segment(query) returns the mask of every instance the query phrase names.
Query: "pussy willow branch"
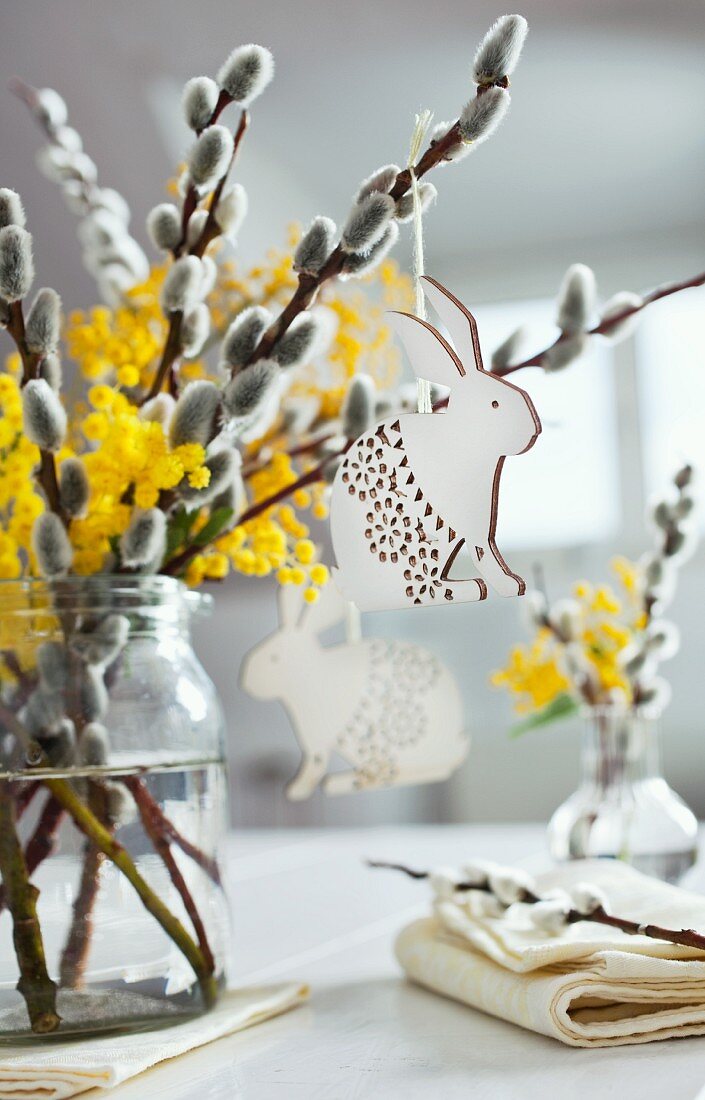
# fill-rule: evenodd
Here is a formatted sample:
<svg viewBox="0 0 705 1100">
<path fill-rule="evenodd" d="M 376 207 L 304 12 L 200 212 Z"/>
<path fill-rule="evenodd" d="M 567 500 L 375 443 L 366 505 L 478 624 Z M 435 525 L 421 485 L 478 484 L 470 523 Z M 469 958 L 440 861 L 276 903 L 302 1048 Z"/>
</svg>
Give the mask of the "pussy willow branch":
<svg viewBox="0 0 705 1100">
<path fill-rule="evenodd" d="M 681 281 L 664 284 L 643 297 L 641 304 L 626 307 L 619 313 L 608 319 L 602 321 L 587 331 L 587 335 L 605 335 L 617 324 L 640 312 L 648 306 L 662 299 L 685 290 L 705 285 L 705 271 L 695 276 Z M 500 377 L 505 377 L 527 367 L 541 366 L 544 358 L 547 353 L 570 338 L 569 334 L 563 332 L 550 347 L 517 364 L 510 364 L 493 372 Z"/>
<path fill-rule="evenodd" d="M 153 797 L 143 780 L 136 776 L 126 776 L 121 780 L 130 791 L 141 813 L 146 813 L 155 821 L 159 821 L 159 826 L 165 838 L 173 842 L 195 863 L 203 870 L 214 883 L 221 885 L 221 877 L 217 862 L 185 837 L 164 814 L 158 803 Z"/>
<path fill-rule="evenodd" d="M 12 77 L 8 83 L 10 91 L 18 97 L 30 110 L 37 124 L 50 143 L 56 146 L 61 144 L 57 141 L 54 127 L 47 120 L 43 120 L 36 112 L 39 100 L 37 89 L 17 77 Z M 100 189 L 97 183 L 91 183 L 81 177 L 80 182 L 82 195 L 86 208 L 90 208 L 95 195 Z"/>
<path fill-rule="evenodd" d="M 247 363 L 267 357 L 298 315 L 312 306 L 321 287 L 343 271 L 346 255 L 340 244 L 333 251 L 319 273 L 315 275 L 300 273 L 297 287 L 291 299 L 263 335 Z M 446 159 L 446 153 L 461 141 L 459 122 L 456 121 L 440 139 L 431 143 L 414 168 L 414 174 L 418 180 L 439 163 Z M 395 201 L 404 196 L 411 189 L 411 171 L 405 168 L 397 176 L 394 184 L 389 193 Z"/>
<path fill-rule="evenodd" d="M 46 801 L 33 832 L 25 847 L 24 856 L 28 876 L 31 877 L 42 862 L 52 854 L 56 847 L 57 835 L 65 813 L 58 802 L 50 796 Z M 21 804 L 19 799 L 15 797 L 15 821 L 18 821 L 24 808 Z M 6 894 L 4 883 L 0 887 L 0 913 L 4 907 L 6 902 Z"/>
<path fill-rule="evenodd" d="M 28 871 L 16 828 L 13 798 L 5 781 L 0 786 L 0 870 L 8 908 L 12 917 L 14 946 L 20 973 L 17 988 L 25 1001 L 32 1029 L 37 1035 L 56 1031 L 61 1019 L 56 1010 L 56 985 L 48 975 L 41 931 L 37 915 L 38 889 L 30 882 Z"/>
<path fill-rule="evenodd" d="M 705 936 L 692 929 L 675 930 L 648 923 L 644 924 L 607 913 L 601 906 L 588 915 L 574 909 L 570 909 L 566 917 L 567 923 L 572 924 L 582 922 L 594 923 L 615 928 L 628 935 L 642 935 L 647 937 L 690 947 L 705 951 Z M 428 879 L 431 872 L 415 870 L 402 864 L 379 861 L 367 861 L 367 867 L 394 870 L 417 880 Z M 481 886 L 461 882 L 454 888 L 460 892 L 475 890 L 483 893 L 494 894 L 489 885 Z M 544 899 L 529 890 L 524 890 L 519 900 L 526 904 L 536 904 Z"/>
</svg>

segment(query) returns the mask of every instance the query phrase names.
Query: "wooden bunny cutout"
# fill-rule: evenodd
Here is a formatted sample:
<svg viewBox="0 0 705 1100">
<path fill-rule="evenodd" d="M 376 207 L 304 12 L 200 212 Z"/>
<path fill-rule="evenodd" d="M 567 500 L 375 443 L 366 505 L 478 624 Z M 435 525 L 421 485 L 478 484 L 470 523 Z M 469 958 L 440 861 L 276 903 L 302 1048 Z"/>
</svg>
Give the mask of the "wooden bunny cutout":
<svg viewBox="0 0 705 1100">
<path fill-rule="evenodd" d="M 500 596 L 523 595 L 526 582 L 510 570 L 495 544 L 500 479 L 505 456 L 525 453 L 534 443 L 542 429 L 535 408 L 525 391 L 483 369 L 476 323 L 469 311 L 437 281 L 424 277 L 424 292 L 447 328 L 455 346 L 455 351 L 431 324 L 405 312 L 389 314 L 417 376 L 451 389 L 445 414 L 406 414 L 383 422 L 356 440 L 336 474 L 331 499 L 331 529 L 336 561 L 335 580 L 342 593 L 364 611 L 486 599 L 488 583 Z M 450 571 L 464 544 L 471 555 L 471 579 L 454 579 Z"/>
<path fill-rule="evenodd" d="M 241 685 L 255 699 L 279 699 L 286 709 L 302 752 L 301 768 L 286 790 L 290 800 L 309 798 L 321 780 L 326 794 L 342 794 L 358 790 L 432 782 L 446 779 L 461 763 L 468 752 L 468 741 L 464 734 L 462 706 L 457 685 L 448 670 L 428 651 L 410 643 L 383 639 L 364 639 L 357 642 L 323 646 L 317 635 L 345 618 L 345 603 L 333 585 L 326 587 L 316 605 L 305 604 L 299 587 L 283 586 L 279 598 L 279 629 L 249 652 L 242 666 Z M 332 754 L 342 757 L 353 769 L 326 774 Z"/>
</svg>

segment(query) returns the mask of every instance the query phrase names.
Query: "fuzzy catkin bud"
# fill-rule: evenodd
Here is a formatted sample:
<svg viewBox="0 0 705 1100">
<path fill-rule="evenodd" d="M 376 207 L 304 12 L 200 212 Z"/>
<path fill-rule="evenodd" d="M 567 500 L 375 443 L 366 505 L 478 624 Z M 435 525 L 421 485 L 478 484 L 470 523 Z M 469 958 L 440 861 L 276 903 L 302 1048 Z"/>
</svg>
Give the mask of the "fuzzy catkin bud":
<svg viewBox="0 0 705 1100">
<path fill-rule="evenodd" d="M 290 367 L 301 363 L 304 359 L 313 357 L 318 353 L 322 334 L 322 326 L 317 316 L 310 313 L 303 313 L 287 330 L 276 344 L 272 354 L 273 359 L 283 368 Z"/>
<path fill-rule="evenodd" d="M 262 306 L 252 306 L 243 310 L 230 325 L 223 340 L 221 351 L 224 359 L 233 369 L 244 366 L 254 352 L 262 336 L 272 321 L 271 314 Z"/>
<path fill-rule="evenodd" d="M 84 515 L 87 509 L 90 492 L 89 480 L 82 461 L 78 458 L 71 457 L 64 460 L 60 467 L 59 486 L 61 505 L 65 512 L 72 517 L 80 517 Z"/>
<path fill-rule="evenodd" d="M 223 399 L 224 406 L 231 417 L 237 419 L 249 417 L 256 413 L 270 392 L 279 373 L 279 365 L 271 360 L 260 360 L 241 372 L 229 383 L 224 392 Z"/>
<path fill-rule="evenodd" d="M 489 886 L 494 895 L 506 906 L 522 900 L 526 893 L 536 893 L 536 884 L 532 877 L 521 870 L 500 867 L 496 870 L 492 870 L 489 875 Z"/>
<path fill-rule="evenodd" d="M 68 117 L 68 110 L 64 99 L 53 88 L 45 88 L 37 91 L 34 109 L 40 120 L 46 125 L 52 128 L 65 125 Z"/>
<path fill-rule="evenodd" d="M 381 238 L 377 241 L 367 253 L 350 253 L 345 259 L 342 277 L 358 277 L 371 271 L 378 266 L 397 241 L 399 234 L 399 229 L 396 222 L 392 222 L 387 227 Z"/>
<path fill-rule="evenodd" d="M 464 141 L 476 145 L 488 139 L 496 130 L 505 116 L 510 104 L 510 95 L 504 88 L 492 87 L 481 95 L 476 96 L 468 102 L 461 113 L 459 120 L 459 128 Z"/>
<path fill-rule="evenodd" d="M 179 212 L 174 204 L 162 203 L 154 207 L 147 216 L 146 226 L 150 239 L 155 247 L 163 251 L 173 251 L 180 243 L 182 234 L 181 219 Z"/>
<path fill-rule="evenodd" d="M 6 328 L 9 324 L 11 320 L 11 312 L 9 303 L 0 297 L 0 328 Z"/>
<path fill-rule="evenodd" d="M 616 343 L 631 336 L 638 326 L 641 316 L 640 312 L 635 312 L 611 324 L 607 324 L 613 317 L 617 317 L 628 309 L 640 310 L 643 305 L 643 300 L 638 294 L 628 291 L 616 293 L 603 307 L 601 313 L 600 322 L 604 335 Z"/>
<path fill-rule="evenodd" d="M 9 225 L 0 230 L 0 295 L 9 302 L 14 302 L 24 298 L 30 289 L 34 278 L 34 270 L 31 235 L 19 225 Z"/>
<path fill-rule="evenodd" d="M 596 297 L 596 283 L 593 271 L 585 264 L 574 264 L 569 267 L 565 274 L 558 296 L 558 304 L 557 323 L 562 332 L 572 335 L 584 332 L 595 309 Z"/>
<path fill-rule="evenodd" d="M 520 326 L 509 335 L 495 350 L 492 355 L 491 363 L 492 371 L 497 372 L 518 361 L 519 356 L 526 337 L 526 327 Z"/>
<path fill-rule="evenodd" d="M 550 935 L 559 935 L 566 925 L 569 908 L 566 903 L 558 899 L 546 899 L 533 904 L 528 911 L 528 917 L 537 929 Z"/>
<path fill-rule="evenodd" d="M 184 87 L 182 97 L 182 106 L 185 119 L 188 126 L 198 133 L 206 127 L 210 121 L 218 99 L 219 90 L 215 81 L 205 76 L 191 78 Z"/>
<path fill-rule="evenodd" d="M 68 536 L 61 520 L 54 512 L 44 512 L 35 521 L 32 533 L 32 545 L 41 574 L 46 577 L 53 577 L 65 574 L 70 567 L 73 555 L 72 549 Z"/>
<path fill-rule="evenodd" d="M 61 315 L 61 300 L 56 291 L 50 288 L 42 288 L 37 293 L 27 316 L 25 324 L 25 334 L 27 343 L 31 351 L 45 355 L 52 352 L 56 349 L 60 337 Z"/>
<path fill-rule="evenodd" d="M 93 721 L 86 724 L 81 734 L 77 748 L 77 757 L 79 764 L 89 767 L 101 767 L 107 763 L 109 751 L 109 736 L 106 727 L 99 722 Z"/>
<path fill-rule="evenodd" d="M 185 256 L 175 261 L 167 273 L 162 286 L 161 297 L 162 306 L 166 312 L 174 312 L 183 310 L 197 301 L 200 296 L 203 273 L 201 261 L 196 256 Z"/>
<path fill-rule="evenodd" d="M 355 201 L 357 204 L 373 192 L 387 193 L 392 189 L 397 177 L 401 170 L 398 165 L 390 164 L 379 168 L 360 184 L 360 186 L 355 197 Z"/>
<path fill-rule="evenodd" d="M 98 666 L 106 666 L 112 663 L 124 648 L 128 640 L 130 624 L 129 620 L 125 615 L 112 614 L 105 617 L 91 632 L 79 632 L 72 637 L 70 643 L 71 650 L 78 655 L 87 664 Z"/>
<path fill-rule="evenodd" d="M 216 208 L 215 217 L 216 222 L 223 234 L 232 240 L 240 229 L 248 211 L 248 200 L 246 191 L 241 184 L 236 183 L 223 192 Z"/>
<path fill-rule="evenodd" d="M 205 303 L 199 303 L 188 311 L 184 316 L 180 332 L 181 350 L 184 358 L 194 358 L 200 353 L 209 335 L 210 329 L 210 312 Z"/>
<path fill-rule="evenodd" d="M 154 563 L 160 563 L 165 549 L 166 525 L 166 516 L 159 508 L 145 510 L 135 510 L 130 523 L 120 539 L 120 552 L 123 565 L 130 569 Z"/>
<path fill-rule="evenodd" d="M 14 225 L 24 228 L 26 223 L 25 213 L 21 199 L 18 193 L 11 189 L 7 188 L 0 188 L 0 229 L 10 225 Z"/>
<path fill-rule="evenodd" d="M 336 231 L 336 226 L 332 219 L 323 216 L 319 216 L 314 219 L 295 250 L 293 264 L 294 270 L 300 273 L 315 275 L 321 270 L 333 250 Z"/>
<path fill-rule="evenodd" d="M 372 378 L 365 374 L 357 374 L 351 380 L 344 400 L 341 413 L 343 433 L 347 439 L 356 439 L 371 427 L 374 419 L 376 390 Z"/>
<path fill-rule="evenodd" d="M 478 47 L 473 65 L 473 79 L 479 86 L 488 86 L 499 82 L 510 75 L 517 65 L 528 30 L 527 20 L 520 15 L 513 14 L 500 17 L 489 30 Z"/>
<path fill-rule="evenodd" d="M 170 423 L 176 403 L 174 399 L 170 394 L 160 393 L 150 400 L 144 403 L 139 410 L 139 419 L 148 422 L 154 422 L 159 423 L 166 428 Z"/>
<path fill-rule="evenodd" d="M 221 398 L 220 391 L 214 383 L 206 380 L 196 380 L 187 385 L 176 404 L 170 425 L 170 442 L 172 448 L 188 443 L 199 443 L 204 446 L 208 443 L 212 435 L 217 412 Z"/>
<path fill-rule="evenodd" d="M 188 159 L 188 166 L 192 182 L 199 189 L 206 190 L 218 182 L 227 171 L 233 154 L 233 136 L 225 126 L 214 125 L 207 128 L 200 136 L 193 147 Z"/>
<path fill-rule="evenodd" d="M 74 764 L 76 740 L 74 723 L 68 717 L 64 717 L 40 739 L 41 746 L 49 761 L 54 767 L 66 767 Z"/>
<path fill-rule="evenodd" d="M 186 477 L 179 487 L 180 495 L 184 501 L 202 504 L 206 503 L 219 495 L 232 480 L 239 466 L 239 456 L 233 450 L 223 449 L 208 457 L 205 463 L 210 472 L 210 480 L 208 485 L 200 490 L 190 486 Z"/>
<path fill-rule="evenodd" d="M 608 912 L 608 903 L 605 895 L 600 889 L 590 883 L 584 882 L 578 882 L 570 887 L 570 896 L 574 908 L 584 915 L 591 915 L 598 907 Z"/>
<path fill-rule="evenodd" d="M 579 333 L 557 343 L 546 351 L 541 360 L 541 365 L 546 372 L 554 372 L 563 369 L 576 359 L 582 355 L 589 345 L 590 337 L 585 333 Z"/>
<path fill-rule="evenodd" d="M 456 162 L 465 158 L 475 148 L 474 144 L 466 143 L 461 140 L 457 140 L 451 145 L 445 148 L 443 157 L 439 162 L 438 167 L 442 167 L 449 163 Z M 454 124 L 450 122 L 441 122 L 434 127 L 430 135 L 431 145 L 437 144 L 450 131 Z"/>
<path fill-rule="evenodd" d="M 108 693 L 103 678 L 102 671 L 94 666 L 89 665 L 82 667 L 79 682 L 79 696 L 82 718 L 89 723 L 103 718 L 108 710 L 109 700 Z"/>
<path fill-rule="evenodd" d="M 51 353 L 44 356 L 39 363 L 39 377 L 48 383 L 54 392 L 58 393 L 61 387 L 62 381 L 62 371 L 60 359 L 57 354 Z"/>
<path fill-rule="evenodd" d="M 413 192 L 410 191 L 398 200 L 395 207 L 395 217 L 398 222 L 405 223 L 411 221 L 414 216 L 414 201 Z M 430 205 L 434 202 L 437 197 L 437 188 L 430 182 L 420 183 L 418 190 L 420 208 L 422 213 L 426 211 Z"/>
<path fill-rule="evenodd" d="M 350 253 L 367 253 L 383 236 L 386 228 L 394 213 L 395 202 L 390 195 L 374 192 L 353 207 L 343 228 L 341 246 L 344 251 Z"/>
<path fill-rule="evenodd" d="M 189 219 L 187 229 L 187 244 L 189 248 L 193 248 L 200 239 L 209 216 L 209 210 L 202 208 L 194 211 Z"/>
<path fill-rule="evenodd" d="M 57 395 L 43 378 L 29 381 L 22 390 L 23 408 L 23 422 L 25 433 L 28 439 L 42 450 L 57 451 L 62 446 L 65 436 L 67 424 L 66 413 Z"/>
<path fill-rule="evenodd" d="M 217 74 L 218 85 L 241 107 L 249 106 L 264 90 L 270 82 L 274 73 L 274 60 L 270 51 L 264 47 L 254 44 L 237 47 L 228 57 Z"/>
<path fill-rule="evenodd" d="M 70 672 L 67 648 L 59 642 L 47 641 L 38 647 L 36 656 L 39 675 L 42 687 L 51 692 L 59 692 L 64 690 L 69 682 Z"/>
</svg>

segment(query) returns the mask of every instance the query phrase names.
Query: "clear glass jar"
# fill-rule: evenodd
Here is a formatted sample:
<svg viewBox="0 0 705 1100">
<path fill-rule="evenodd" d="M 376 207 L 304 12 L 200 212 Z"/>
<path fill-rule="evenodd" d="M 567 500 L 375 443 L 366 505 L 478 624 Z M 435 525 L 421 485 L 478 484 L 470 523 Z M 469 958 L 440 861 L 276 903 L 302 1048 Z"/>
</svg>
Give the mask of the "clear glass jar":
<svg viewBox="0 0 705 1100">
<path fill-rule="evenodd" d="M 586 858 L 608 858 L 624 860 L 643 872 L 676 883 L 695 862 L 697 842 L 697 821 L 690 809 L 666 782 L 661 773 L 658 719 L 652 712 L 613 708 L 589 708 L 584 712 L 579 787 L 554 813 L 549 824 L 549 846 L 552 857 L 559 861 Z"/>
<path fill-rule="evenodd" d="M 190 617 L 209 602 L 168 577 L 100 576 L 45 581 L 0 581 L 0 920 L 0 1040 L 135 1030 L 178 1021 L 211 1008 L 224 984 L 224 966 L 229 940 L 227 908 L 218 870 L 218 852 L 228 819 L 222 713 L 213 687 L 190 646 Z"/>
</svg>

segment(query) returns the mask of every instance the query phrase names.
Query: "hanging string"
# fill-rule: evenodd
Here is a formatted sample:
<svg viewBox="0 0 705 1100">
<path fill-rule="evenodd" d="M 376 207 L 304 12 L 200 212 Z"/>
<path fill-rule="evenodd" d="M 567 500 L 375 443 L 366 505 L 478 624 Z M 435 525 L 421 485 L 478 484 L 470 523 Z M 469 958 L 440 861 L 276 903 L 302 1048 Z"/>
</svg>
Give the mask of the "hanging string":
<svg viewBox="0 0 705 1100">
<path fill-rule="evenodd" d="M 416 305 L 416 315 L 424 321 L 426 317 L 425 301 L 421 279 L 424 273 L 423 220 L 423 216 L 418 179 L 414 170 L 433 116 L 431 110 L 425 109 L 415 116 L 415 123 L 411 139 L 407 167 L 410 173 L 413 210 L 413 267 Z M 430 387 L 430 381 L 418 379 L 417 386 L 417 404 L 419 413 L 432 413 Z"/>
<path fill-rule="evenodd" d="M 356 644 L 360 642 L 362 637 L 361 624 L 361 615 L 359 610 L 354 602 L 349 602 L 346 604 L 345 625 L 345 635 L 347 644 Z"/>
</svg>

